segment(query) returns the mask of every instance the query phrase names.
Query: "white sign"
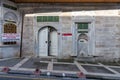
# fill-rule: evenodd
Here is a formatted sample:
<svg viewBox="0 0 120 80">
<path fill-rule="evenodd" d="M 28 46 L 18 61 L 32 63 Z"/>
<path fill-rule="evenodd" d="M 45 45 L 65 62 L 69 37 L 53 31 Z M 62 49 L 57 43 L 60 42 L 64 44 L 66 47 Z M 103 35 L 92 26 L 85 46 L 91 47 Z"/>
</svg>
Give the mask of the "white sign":
<svg viewBox="0 0 120 80">
<path fill-rule="evenodd" d="M 6 33 L 2 34 L 2 39 L 3 41 L 14 40 L 20 40 L 20 34 L 12 33 Z"/>
</svg>

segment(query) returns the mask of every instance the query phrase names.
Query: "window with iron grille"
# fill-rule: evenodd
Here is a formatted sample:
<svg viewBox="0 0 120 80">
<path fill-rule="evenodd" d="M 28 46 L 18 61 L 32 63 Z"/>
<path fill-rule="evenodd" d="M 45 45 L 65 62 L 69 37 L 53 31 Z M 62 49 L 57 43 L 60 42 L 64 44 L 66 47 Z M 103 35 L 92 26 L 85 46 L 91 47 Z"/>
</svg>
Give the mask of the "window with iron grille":
<svg viewBox="0 0 120 80">
<path fill-rule="evenodd" d="M 59 16 L 37 16 L 37 22 L 59 22 Z"/>
<path fill-rule="evenodd" d="M 78 33 L 88 33 L 88 25 L 90 24 L 86 23 L 77 23 L 77 29 Z"/>
<path fill-rule="evenodd" d="M 5 24 L 4 25 L 4 33 L 10 34 L 15 33 L 17 33 L 17 29 L 15 28 L 17 28 L 15 24 L 11 23 L 7 23 Z M 16 41 L 12 41 L 14 40 L 10 41 L 6 41 L 2 43 L 6 45 L 11 45 L 16 44 Z"/>
</svg>

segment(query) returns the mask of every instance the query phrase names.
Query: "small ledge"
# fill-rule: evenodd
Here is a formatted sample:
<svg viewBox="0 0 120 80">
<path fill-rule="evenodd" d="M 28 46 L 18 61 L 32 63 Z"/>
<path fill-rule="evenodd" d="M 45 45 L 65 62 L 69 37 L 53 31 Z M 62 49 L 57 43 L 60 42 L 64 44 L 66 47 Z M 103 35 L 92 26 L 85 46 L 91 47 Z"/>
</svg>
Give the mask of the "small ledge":
<svg viewBox="0 0 120 80">
<path fill-rule="evenodd" d="M 19 47 L 21 45 L 0 45 L 0 48 L 9 47 Z"/>
</svg>

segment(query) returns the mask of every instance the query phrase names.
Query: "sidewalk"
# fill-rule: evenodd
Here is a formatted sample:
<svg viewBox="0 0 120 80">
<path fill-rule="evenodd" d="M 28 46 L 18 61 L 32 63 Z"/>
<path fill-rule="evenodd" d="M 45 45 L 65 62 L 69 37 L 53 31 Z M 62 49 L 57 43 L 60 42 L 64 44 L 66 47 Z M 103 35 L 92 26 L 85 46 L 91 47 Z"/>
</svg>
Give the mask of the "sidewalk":
<svg viewBox="0 0 120 80">
<path fill-rule="evenodd" d="M 36 78 L 39 79 L 41 78 L 42 75 L 42 77 L 46 77 L 47 78 L 51 76 L 53 77 L 51 78 L 56 78 L 56 76 L 60 78 L 63 78 L 64 77 L 77 79 L 78 77 L 77 73 L 81 72 L 88 78 L 97 78 L 100 79 L 98 78 L 114 79 L 112 80 L 116 79 L 120 79 L 120 66 L 112 66 L 104 65 L 100 63 L 96 64 L 92 64 L 86 63 L 88 64 L 83 64 L 79 62 L 75 61 L 73 63 L 63 62 L 57 62 L 57 60 L 53 60 L 53 58 L 35 58 L 28 57 L 24 58 L 16 58 L 4 60 L 0 60 L 0 70 L 1 72 L 4 67 L 9 67 L 11 70 L 9 75 L 13 74 L 12 75 L 12 76 L 16 74 L 23 75 L 27 75 L 28 78 L 32 75 L 36 68 L 39 68 L 41 72 L 41 76 L 38 77 Z M 1 75 L 4 73 L 0 73 Z M 34 78 L 34 76 L 31 77 Z M 7 75 L 8 77 L 8 74 Z"/>
</svg>

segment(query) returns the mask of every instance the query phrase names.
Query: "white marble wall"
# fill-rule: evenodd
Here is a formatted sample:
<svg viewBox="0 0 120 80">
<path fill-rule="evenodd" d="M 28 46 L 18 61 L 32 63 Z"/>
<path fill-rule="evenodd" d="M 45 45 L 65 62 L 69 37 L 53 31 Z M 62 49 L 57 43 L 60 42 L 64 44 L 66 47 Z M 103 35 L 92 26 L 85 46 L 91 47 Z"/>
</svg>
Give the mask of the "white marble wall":
<svg viewBox="0 0 120 80">
<path fill-rule="evenodd" d="M 37 54 L 34 52 L 36 48 L 34 47 L 35 45 L 35 40 L 32 39 L 35 39 L 39 29 L 44 26 L 48 25 L 53 26 L 58 29 L 58 33 L 60 33 L 59 39 L 60 41 L 59 40 L 60 47 L 59 45 L 60 50 L 59 53 L 62 58 L 68 58 L 77 54 L 76 51 L 76 43 L 75 41 L 76 37 L 75 33 L 76 29 L 74 29 L 76 21 L 77 22 L 89 22 L 91 28 L 88 30 L 90 31 L 89 38 L 90 41 L 88 46 L 89 48 L 89 52 L 91 56 L 96 56 L 101 57 L 98 59 L 103 60 L 109 61 L 118 60 L 120 57 L 119 53 L 120 51 L 120 22 L 119 24 L 120 20 L 119 10 L 95 10 L 90 11 L 86 11 L 68 12 L 63 12 L 59 13 L 60 21 L 57 23 L 39 23 L 36 25 L 35 26 L 36 22 L 32 21 L 36 18 L 32 17 L 32 18 L 28 16 L 29 17 L 25 17 L 24 28 L 23 45 L 23 50 L 24 54 L 27 54 L 28 52 L 28 56 L 30 53 Z M 63 36 L 64 33 L 70 33 L 73 35 L 71 36 Z M 35 38 L 33 38 L 33 34 L 34 36 Z M 33 32 L 34 29 L 34 34 Z"/>
<path fill-rule="evenodd" d="M 7 8 L 3 7 L 3 4 L 7 4 L 13 6 L 17 8 L 17 5 L 14 3 L 10 1 L 6 0 L 0 0 L 0 33 L 1 35 L 3 34 L 4 26 L 3 28 L 4 23 L 7 23 L 4 21 L 4 17 L 5 13 L 12 12 L 16 14 L 18 18 L 18 22 L 16 23 L 17 29 L 17 33 L 20 34 L 21 34 L 21 20 L 20 16 L 21 18 L 19 10 L 15 10 L 17 11 Z M 20 53 L 20 40 L 17 41 L 18 44 L 14 45 L 4 45 L 2 41 L 2 36 L 1 37 L 0 35 L 0 58 L 6 58 L 15 57 L 19 57 Z"/>
</svg>

